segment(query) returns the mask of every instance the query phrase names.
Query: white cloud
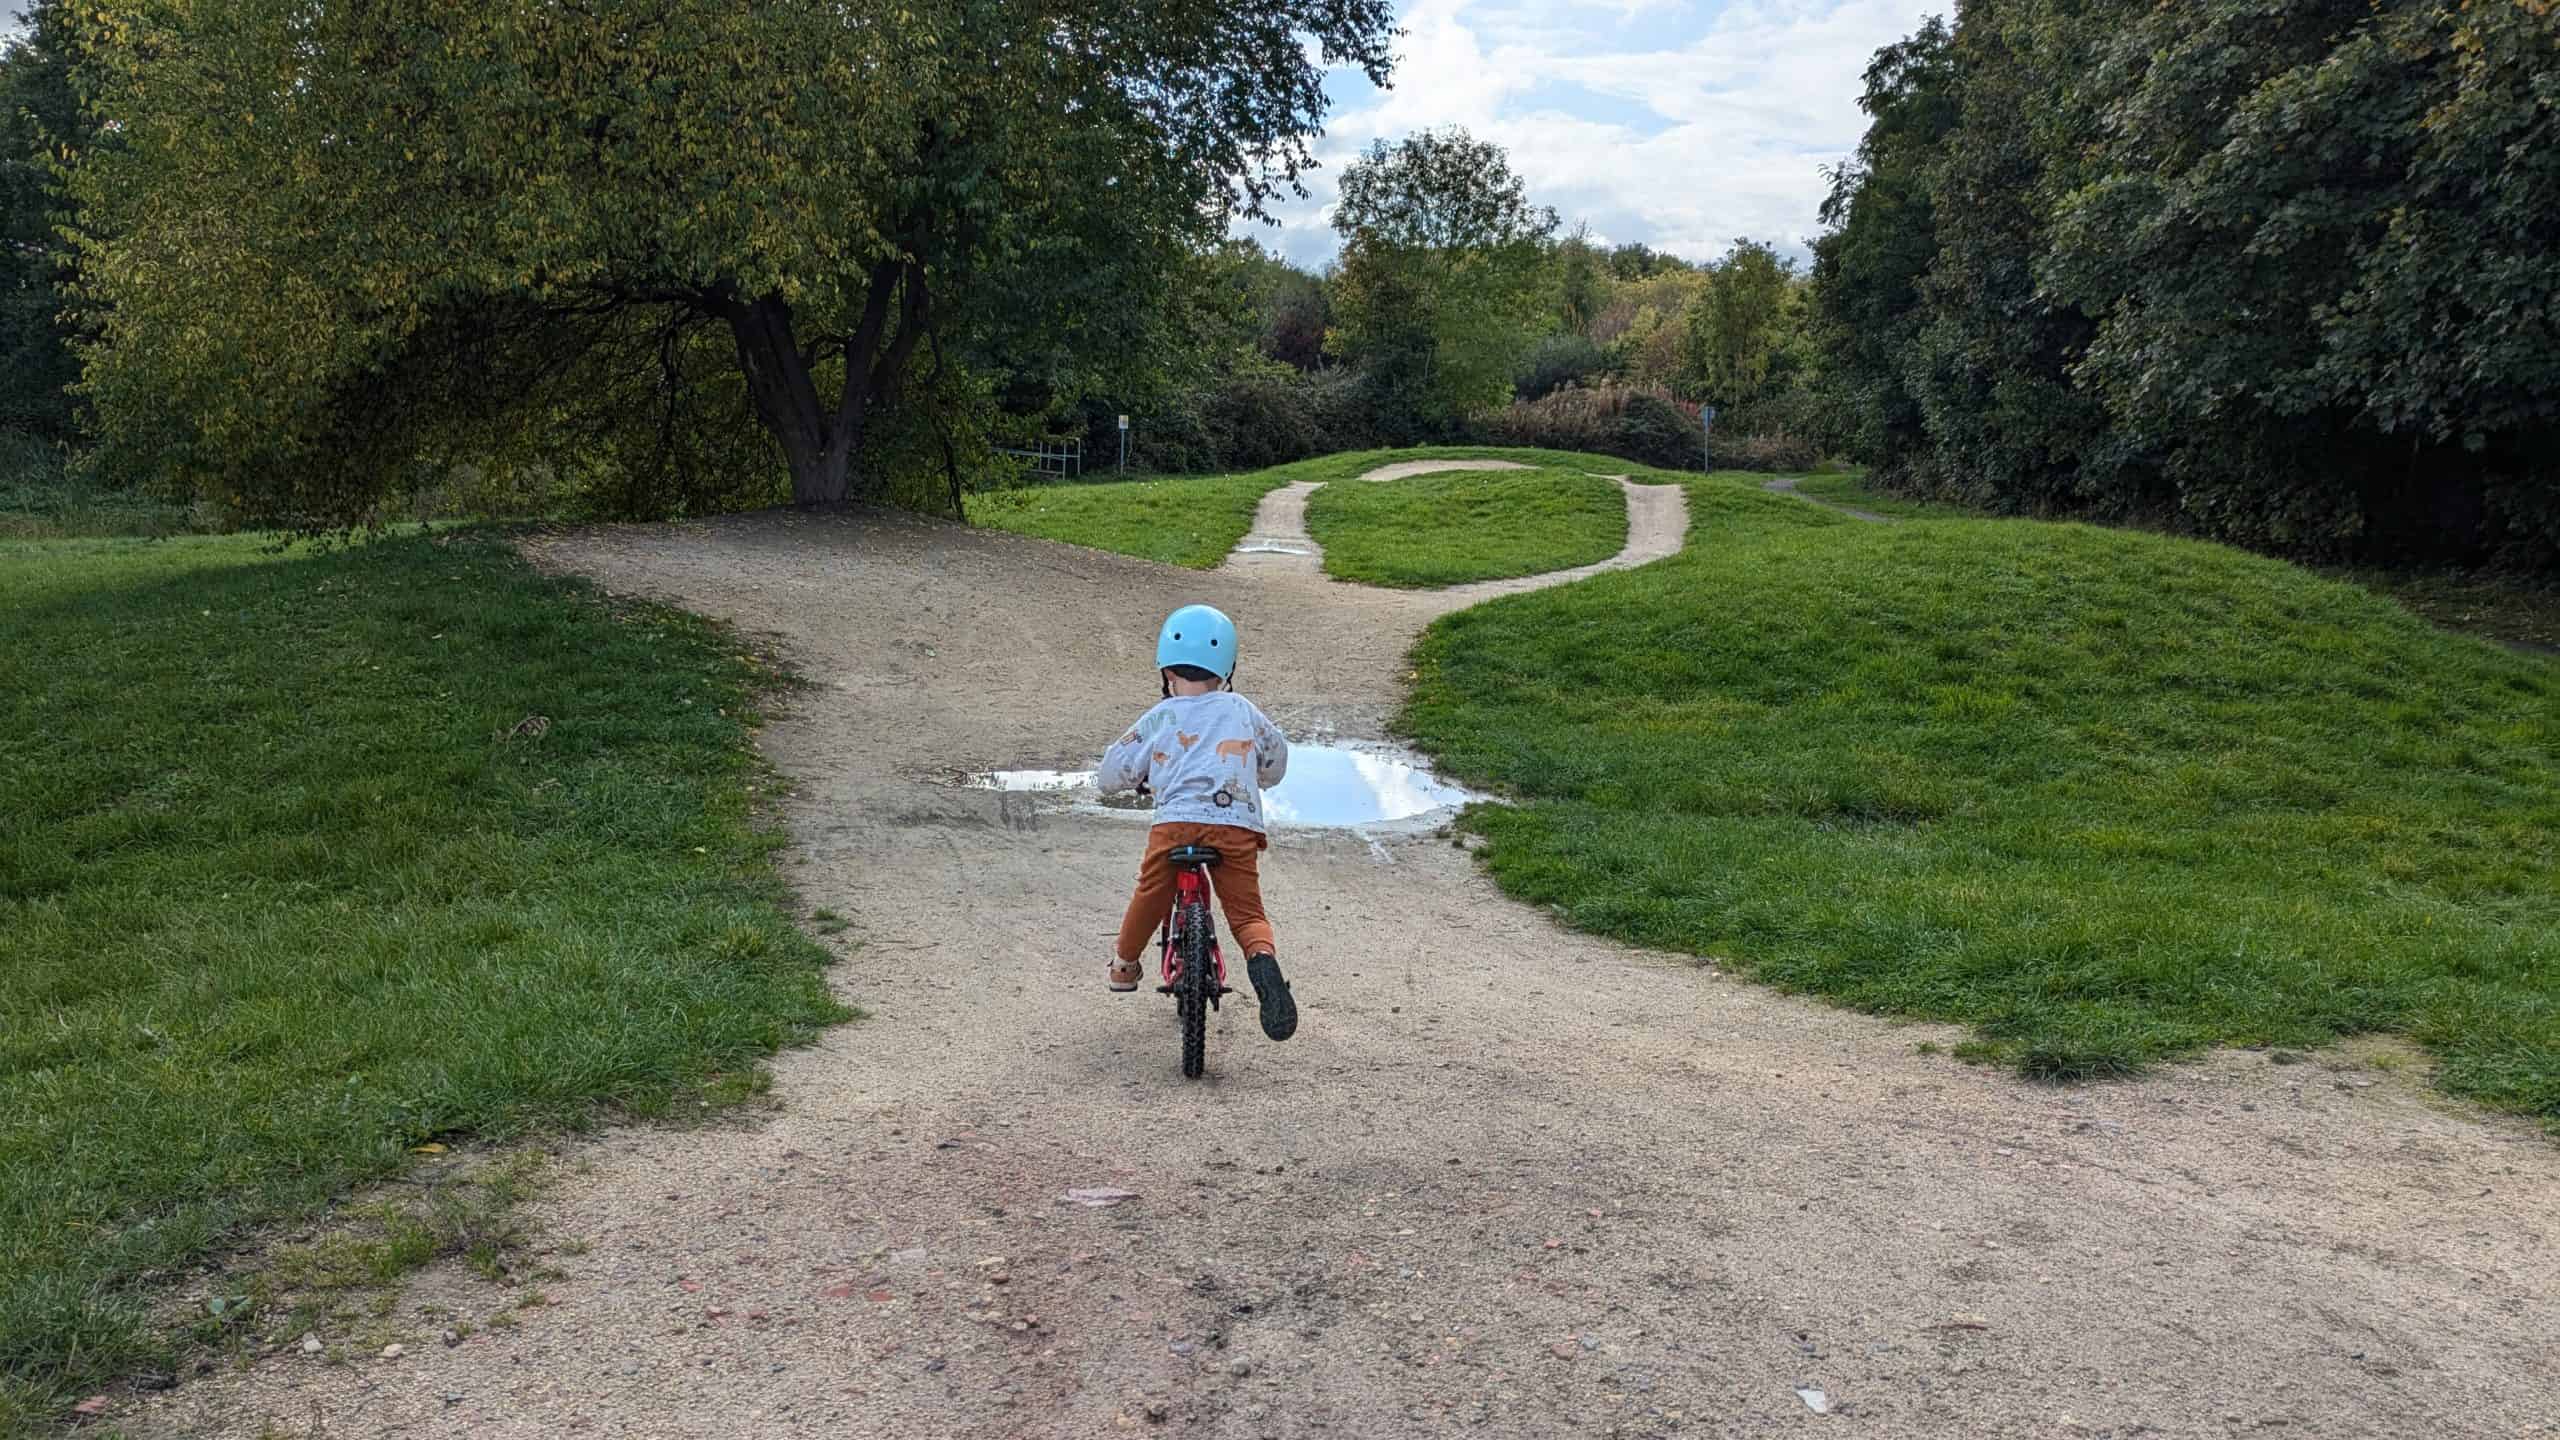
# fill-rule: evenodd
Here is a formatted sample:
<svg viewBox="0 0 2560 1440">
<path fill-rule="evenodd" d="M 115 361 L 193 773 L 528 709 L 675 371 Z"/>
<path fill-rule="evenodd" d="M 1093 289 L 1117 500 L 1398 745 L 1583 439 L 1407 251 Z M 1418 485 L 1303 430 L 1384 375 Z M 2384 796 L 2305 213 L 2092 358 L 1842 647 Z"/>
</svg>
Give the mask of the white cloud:
<svg viewBox="0 0 2560 1440">
<path fill-rule="evenodd" d="M 1335 250 L 1329 223 L 1335 177 L 1370 141 L 1455 124 L 1504 146 L 1533 197 L 1615 242 L 1639 241 L 1701 260 L 1721 254 L 1737 235 L 1769 240 L 1794 253 L 1817 230 L 1823 168 L 1848 156 L 1865 127 L 1856 103 L 1872 52 L 1914 31 L 1944 0 L 1416 0 L 1400 18 L 1405 30 L 1390 91 L 1364 96 L 1332 114 L 1317 153 L 1325 167 L 1307 178 L 1311 197 L 1279 208 L 1280 230 L 1258 229 L 1265 242 L 1304 262 L 1321 261 Z"/>
</svg>

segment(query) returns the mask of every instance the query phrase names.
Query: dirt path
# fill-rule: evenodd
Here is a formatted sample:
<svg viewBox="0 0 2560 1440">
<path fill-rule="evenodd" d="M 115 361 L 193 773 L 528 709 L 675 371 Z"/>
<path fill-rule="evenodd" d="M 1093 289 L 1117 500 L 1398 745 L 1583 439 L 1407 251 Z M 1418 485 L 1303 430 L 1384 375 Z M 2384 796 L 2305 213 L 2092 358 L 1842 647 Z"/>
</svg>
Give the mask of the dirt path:
<svg viewBox="0 0 2560 1440">
<path fill-rule="evenodd" d="M 1867 522 L 1892 523 L 1891 518 L 1880 514 L 1803 493 L 1799 489 L 1800 476 L 1779 476 L 1763 482 L 1762 488 L 1773 493 L 1784 494 Z"/>
<path fill-rule="evenodd" d="M 764 740 L 800 788 L 789 813 L 801 895 L 853 918 L 837 987 L 873 1015 L 780 1060 L 770 1120 L 696 1135 L 625 1128 L 577 1145 L 537 1217 L 564 1243 L 544 1304 L 447 1350 L 422 1319 L 403 1358 L 337 1363 L 291 1356 L 160 1396 L 137 1432 L 514 1437 L 1087 1437 L 1153 1430 L 1195 1437 L 1642 1436 L 2520 1436 L 2559 1430 L 2560 1150 L 2525 1128 L 2456 1114 L 2408 1073 L 2233 1053 L 2134 1084 L 2058 1090 L 1913 1049 L 1944 1031 L 1891 1025 L 1573 934 L 1498 894 L 1447 841 L 1284 834 L 1265 882 L 1306 1019 L 1297 1040 L 1269 1045 L 1241 1005 L 1214 1022 L 1209 1080 L 1184 1084 L 1161 997 L 1107 994 L 1098 977 L 1139 843 L 1137 823 L 934 782 L 953 767 L 1082 763 L 1153 696 L 1146 647 L 1169 606 L 1214 599 L 1242 623 L 1250 690 L 1299 734 L 1380 735 L 1414 634 L 1447 598 L 1376 592 L 1290 572 L 1192 574 L 1049 543 L 886 516 L 766 516 L 591 531 L 544 544 L 545 559 L 777 635 L 817 684 Z M 516 1298 L 450 1268 L 411 1294 L 493 1314 Z M 1136 1192 L 1112 1209 L 1060 1203 L 1080 1186 Z"/>
</svg>

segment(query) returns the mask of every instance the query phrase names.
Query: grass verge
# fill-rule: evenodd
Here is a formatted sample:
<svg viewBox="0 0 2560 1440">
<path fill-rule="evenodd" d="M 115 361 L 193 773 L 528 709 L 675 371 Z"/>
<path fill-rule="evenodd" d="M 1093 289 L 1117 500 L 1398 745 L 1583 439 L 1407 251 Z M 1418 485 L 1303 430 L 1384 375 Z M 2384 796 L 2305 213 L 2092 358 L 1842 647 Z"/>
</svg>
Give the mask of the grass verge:
<svg viewBox="0 0 2560 1440">
<path fill-rule="evenodd" d="M 2404 1032 L 2435 1051 L 2448 1090 L 2560 1122 L 2560 670 L 2436 630 L 2385 601 L 2278 561 L 2143 533 L 2013 521 L 1875 527 L 1712 479 L 1692 484 L 1692 550 L 1658 565 L 1471 608 L 1434 625 L 1416 651 L 1420 678 L 1401 725 L 1460 781 L 1505 787 L 1523 803 L 1471 813 L 1496 880 L 1585 928 L 1647 945 L 1724 956 L 1766 981 L 1873 1011 L 1971 1024 L 1975 1053 L 2051 1077 L 2105 1076 L 2211 1044 L 2311 1044 L 2358 1032 Z"/>
<path fill-rule="evenodd" d="M 757 1059 L 846 1014 L 825 991 L 822 948 L 795 930 L 750 801 L 761 778 L 745 741 L 770 673 L 709 623 L 536 575 L 505 545 L 462 534 L 277 554 L 252 538 L 0 544 L 0 597 L 12 638 L 0 651 L 0 766 L 13 792 L 0 828 L 0 1433 L 57 1417 L 66 1398 L 156 1360 L 165 1341 L 145 1319 L 155 1280 L 180 1273 L 250 1227 L 302 1215 L 411 1163 L 411 1148 L 458 1134 L 497 1138 L 586 1121 L 603 1105 L 641 1116 L 753 1089 Z"/>
<path fill-rule="evenodd" d="M 2392 599 L 2442 629 L 2494 640 L 2515 649 L 2560 656 L 2560 584 L 2546 578 L 2481 569 L 2392 568 L 2366 566 L 2330 568 L 2324 572 Z M 1803 476 L 1797 486 L 1799 493 L 1897 519 L 1993 518 L 1990 512 L 1951 502 L 1914 500 L 1872 487 L 1862 469 Z"/>
<path fill-rule="evenodd" d="M 1646 470 L 1609 456 L 1514 448 L 1454 446 L 1344 452 L 1240 474 L 1036 486 L 977 494 L 967 501 L 972 524 L 1198 569 L 1217 567 L 1247 533 L 1262 496 L 1275 488 L 1302 481 L 1328 482 L 1355 478 L 1383 465 L 1416 460 L 1488 458 L 1602 474 L 1629 474 L 1650 484 L 1689 477 Z"/>
<path fill-rule="evenodd" d="M 974 525 L 1130 555 L 1200 570 L 1215 567 L 1245 534 L 1261 497 L 1287 479 L 1266 479 L 1271 471 L 1248 474 L 1045 485 L 981 493 L 967 499 L 969 518 Z"/>
<path fill-rule="evenodd" d="M 2478 635 L 2521 650 L 2560 658 L 2560 580 L 2482 570 L 2364 569 L 2337 570 L 2338 577 L 2381 593 L 2443 629 Z"/>
<path fill-rule="evenodd" d="M 1915 500 L 1873 487 L 1862 469 L 1806 475 L 1797 479 L 1796 490 L 1802 495 L 1896 519 L 1988 518 L 1987 512 L 1949 502 Z"/>
<path fill-rule="evenodd" d="M 1523 471 L 1456 471 L 1409 477 L 1389 483 L 1331 483 L 1309 497 L 1307 519 L 1311 536 L 1323 547 L 1325 572 L 1343 580 L 1397 587 L 1434 587 L 1536 574 L 1596 563 L 1623 549 L 1629 525 L 1624 497 L 1615 481 L 1575 470 L 1546 468 Z"/>
</svg>

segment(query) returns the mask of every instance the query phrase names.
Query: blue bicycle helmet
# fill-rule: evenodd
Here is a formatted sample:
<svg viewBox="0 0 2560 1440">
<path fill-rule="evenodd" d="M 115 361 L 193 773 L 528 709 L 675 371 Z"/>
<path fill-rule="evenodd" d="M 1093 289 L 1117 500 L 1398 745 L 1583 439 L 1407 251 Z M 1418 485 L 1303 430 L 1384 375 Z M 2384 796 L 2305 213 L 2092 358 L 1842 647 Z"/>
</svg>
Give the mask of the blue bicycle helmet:
<svg viewBox="0 0 2560 1440">
<path fill-rule="evenodd" d="M 1206 605 L 1188 605 L 1173 612 L 1161 626 L 1156 653 L 1157 668 L 1186 665 L 1208 671 L 1223 680 L 1233 677 L 1238 643 L 1236 626 L 1223 612 Z"/>
</svg>

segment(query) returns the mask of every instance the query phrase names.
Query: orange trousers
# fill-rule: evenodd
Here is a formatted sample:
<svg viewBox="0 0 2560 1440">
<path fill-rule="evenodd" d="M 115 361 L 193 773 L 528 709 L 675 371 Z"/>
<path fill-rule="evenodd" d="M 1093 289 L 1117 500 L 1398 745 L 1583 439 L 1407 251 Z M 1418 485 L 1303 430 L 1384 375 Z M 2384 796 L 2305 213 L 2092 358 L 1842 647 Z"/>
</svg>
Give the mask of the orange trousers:
<svg viewBox="0 0 2560 1440">
<path fill-rule="evenodd" d="M 1117 953 L 1123 962 L 1140 959 L 1171 911 L 1176 893 L 1176 870 L 1165 861 L 1172 850 L 1182 845 L 1202 845 L 1217 850 L 1222 862 L 1211 871 L 1211 884 L 1225 912 L 1229 928 L 1245 955 L 1275 952 L 1275 936 L 1263 907 L 1258 874 L 1259 852 L 1269 844 L 1266 836 L 1242 827 L 1189 823 L 1169 823 L 1152 826 L 1134 894 L 1118 934 Z"/>
</svg>

